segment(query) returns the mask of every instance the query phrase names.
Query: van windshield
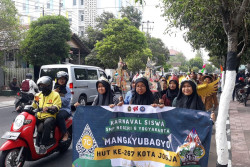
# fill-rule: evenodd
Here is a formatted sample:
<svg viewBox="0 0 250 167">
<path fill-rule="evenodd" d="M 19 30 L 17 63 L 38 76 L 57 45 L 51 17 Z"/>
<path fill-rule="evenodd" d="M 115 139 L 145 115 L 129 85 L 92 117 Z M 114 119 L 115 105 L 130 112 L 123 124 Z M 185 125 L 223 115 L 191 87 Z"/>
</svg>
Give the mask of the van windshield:
<svg viewBox="0 0 250 167">
<path fill-rule="evenodd" d="M 68 69 L 66 68 L 44 68 L 42 69 L 41 70 L 40 77 L 45 76 L 49 76 L 54 80 L 56 76 L 56 73 L 60 71 L 64 71 L 68 73 Z"/>
</svg>

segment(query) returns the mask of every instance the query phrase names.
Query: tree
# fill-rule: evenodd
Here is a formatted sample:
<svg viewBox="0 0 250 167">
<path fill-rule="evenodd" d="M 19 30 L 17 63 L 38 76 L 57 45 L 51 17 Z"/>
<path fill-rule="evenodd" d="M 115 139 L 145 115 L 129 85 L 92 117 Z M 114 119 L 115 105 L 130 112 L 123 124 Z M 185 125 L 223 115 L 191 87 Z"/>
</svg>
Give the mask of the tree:
<svg viewBox="0 0 250 167">
<path fill-rule="evenodd" d="M 45 17 L 40 17 L 37 21 L 33 21 L 30 26 L 27 36 L 21 44 L 21 50 L 23 54 L 25 60 L 26 60 L 31 64 L 39 66 L 46 64 L 57 63 L 67 57 L 70 48 L 67 43 L 70 39 L 71 35 L 70 26 L 68 21 L 65 17 L 61 16 L 43 16 Z"/>
<path fill-rule="evenodd" d="M 179 53 L 173 56 L 170 56 L 169 62 L 170 64 L 174 62 L 181 62 L 181 64 L 182 66 L 186 64 L 188 61 L 187 62 L 185 55 L 184 57 L 183 53 Z"/>
<path fill-rule="evenodd" d="M 96 27 L 95 25 L 96 29 L 100 30 L 104 29 L 107 24 L 108 24 L 110 19 L 115 19 L 115 17 L 113 13 L 109 12 L 104 12 L 98 17 L 97 17 L 95 21 L 97 22 Z"/>
<path fill-rule="evenodd" d="M 102 68 L 106 68 L 105 67 L 97 57 L 97 55 L 96 51 L 93 50 L 92 52 L 85 57 L 85 63 L 86 65 L 97 66 Z"/>
<path fill-rule="evenodd" d="M 110 19 L 115 19 L 115 17 L 113 13 L 108 12 L 104 12 L 99 16 L 95 20 L 97 24 L 96 25 L 94 28 L 90 26 L 87 27 L 86 32 L 86 37 L 81 37 L 83 42 L 87 44 L 90 49 L 92 49 L 94 48 L 97 41 L 100 41 L 105 37 L 103 33 L 102 34 L 102 29 L 104 29 Z"/>
<path fill-rule="evenodd" d="M 122 18 L 124 19 L 116 19 L 110 20 L 108 25 L 106 27 L 102 32 L 104 33 L 105 37 L 102 41 L 98 41 L 95 46 L 95 50 L 97 51 L 97 58 L 103 63 L 105 67 L 110 68 L 116 68 L 120 56 L 123 60 L 130 56 L 135 55 L 133 54 L 139 52 L 143 52 L 147 47 L 146 37 L 145 37 L 143 33 L 139 31 L 136 27 L 135 28 L 127 18 Z"/>
<path fill-rule="evenodd" d="M 152 54 L 150 49 L 148 48 L 146 49 L 144 49 L 143 52 L 135 52 L 135 54 L 128 56 L 125 60 L 126 64 L 127 62 L 128 69 L 134 73 L 138 72 L 138 74 L 141 69 L 145 69 L 146 68 L 147 58 L 152 58 Z"/>
<path fill-rule="evenodd" d="M 190 68 L 197 67 L 198 69 L 202 69 L 203 63 L 203 62 L 202 58 L 198 57 L 196 57 L 191 59 L 188 61 L 188 63 Z"/>
<path fill-rule="evenodd" d="M 165 45 L 161 39 L 152 37 L 148 35 L 147 36 L 147 40 L 148 46 L 152 52 L 153 58 L 152 56 L 152 60 L 156 62 L 157 64 L 155 65 L 162 65 L 162 66 L 166 64 L 166 62 L 169 58 L 169 51 L 167 47 Z"/>
<path fill-rule="evenodd" d="M 179 71 L 184 72 L 188 72 L 189 70 L 188 66 L 186 65 L 181 66 L 179 67 Z"/>
<path fill-rule="evenodd" d="M 215 69 L 211 64 L 206 64 L 206 65 L 205 69 L 207 73 L 212 73 L 216 70 Z"/>
<path fill-rule="evenodd" d="M 192 72 L 193 71 L 197 73 L 199 72 L 199 68 L 195 66 L 193 66 L 192 68 Z"/>
<path fill-rule="evenodd" d="M 21 32 L 20 27 L 17 16 L 17 11 L 14 4 L 11 0 L 1 0 L 0 5 L 0 21 L 1 25 L 0 28 L 0 50 L 6 50 L 13 49 L 13 46 L 18 46 L 19 42 L 21 38 Z"/>
<path fill-rule="evenodd" d="M 193 1 L 185 0 L 181 1 L 169 0 L 163 0 L 164 6 L 164 14 L 172 24 L 173 26 L 181 28 L 188 28 L 188 32 L 186 38 L 195 46 L 199 47 L 204 46 L 208 51 L 212 50 L 214 54 L 213 55 L 219 56 L 218 50 L 222 50 L 221 55 L 227 51 L 225 62 L 227 67 L 225 85 L 221 97 L 216 125 L 216 141 L 218 160 L 217 166 L 223 166 L 228 164 L 228 152 L 226 136 L 226 121 L 228 113 L 229 105 L 233 89 L 234 89 L 236 74 L 236 69 L 239 65 L 240 58 L 243 54 L 248 44 L 248 31 L 250 10 L 249 6 L 250 0 L 232 1 L 234 0 L 211 0 L 209 1 L 205 0 Z"/>
<path fill-rule="evenodd" d="M 138 10 L 138 9 L 133 6 L 128 6 L 124 8 L 123 6 L 121 10 L 120 9 L 121 15 L 122 18 L 126 17 L 131 21 L 132 25 L 134 25 L 138 30 L 141 24 L 142 16 L 142 12 Z"/>
</svg>

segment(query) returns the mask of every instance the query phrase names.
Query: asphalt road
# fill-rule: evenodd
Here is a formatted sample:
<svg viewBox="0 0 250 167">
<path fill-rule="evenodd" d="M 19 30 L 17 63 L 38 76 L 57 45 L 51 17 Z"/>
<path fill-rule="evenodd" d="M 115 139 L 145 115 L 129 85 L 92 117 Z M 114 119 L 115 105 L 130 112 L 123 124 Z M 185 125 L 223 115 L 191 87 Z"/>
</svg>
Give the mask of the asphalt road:
<svg viewBox="0 0 250 167">
<path fill-rule="evenodd" d="M 51 155 L 40 160 L 34 161 L 29 161 L 25 162 L 24 167 L 71 167 L 72 165 L 72 145 L 67 152 L 63 154 L 55 153 Z M 12 111 L 14 110 L 14 106 L 10 107 L 0 108 L 0 135 L 1 137 L 4 133 L 4 132 L 9 130 L 13 121 L 18 114 L 19 113 L 13 112 Z M 209 157 L 208 167 L 212 167 L 216 166 L 217 157 L 216 153 L 215 138 L 215 130 L 213 126 L 213 132 L 211 144 L 210 146 Z M 4 139 L 0 139 L 0 145 L 2 145 L 5 141 Z"/>
<path fill-rule="evenodd" d="M 51 155 L 40 160 L 34 161 L 26 161 L 24 165 L 24 167 L 71 167 L 72 165 L 72 145 L 67 152 L 63 154 L 55 153 L 54 153 Z M 0 108 L 0 135 L 1 137 L 4 133 L 4 132 L 9 130 L 13 121 L 18 114 L 19 113 L 13 112 L 12 111 L 14 110 L 14 106 L 10 107 Z M 0 139 L 0 145 L 1 145 L 7 140 L 2 139 Z"/>
</svg>

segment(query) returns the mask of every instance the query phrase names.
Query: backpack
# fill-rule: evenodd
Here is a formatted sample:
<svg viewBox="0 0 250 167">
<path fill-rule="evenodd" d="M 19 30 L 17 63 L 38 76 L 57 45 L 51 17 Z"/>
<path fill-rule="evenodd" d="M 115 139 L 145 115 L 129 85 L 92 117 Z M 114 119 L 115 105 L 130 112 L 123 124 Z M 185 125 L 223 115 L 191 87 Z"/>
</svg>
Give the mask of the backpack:
<svg viewBox="0 0 250 167">
<path fill-rule="evenodd" d="M 21 87 L 22 91 L 27 92 L 28 92 L 30 88 L 29 85 L 29 80 L 26 80 L 22 82 Z"/>
</svg>

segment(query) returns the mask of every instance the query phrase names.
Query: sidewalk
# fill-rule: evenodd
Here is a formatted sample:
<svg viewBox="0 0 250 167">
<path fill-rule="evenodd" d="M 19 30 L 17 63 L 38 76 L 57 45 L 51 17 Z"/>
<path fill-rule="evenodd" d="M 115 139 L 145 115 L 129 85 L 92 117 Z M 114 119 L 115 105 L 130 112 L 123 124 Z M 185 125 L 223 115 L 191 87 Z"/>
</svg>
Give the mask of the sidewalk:
<svg viewBox="0 0 250 167">
<path fill-rule="evenodd" d="M 0 108 L 6 107 L 9 106 L 14 106 L 15 96 L 0 96 Z"/>
<path fill-rule="evenodd" d="M 232 163 L 232 167 L 249 167 L 250 165 L 250 100 L 249 100 L 246 107 L 243 104 L 236 101 L 231 101 L 230 104 L 230 108 L 229 115 L 230 121 L 231 141 L 231 145 Z"/>
</svg>

